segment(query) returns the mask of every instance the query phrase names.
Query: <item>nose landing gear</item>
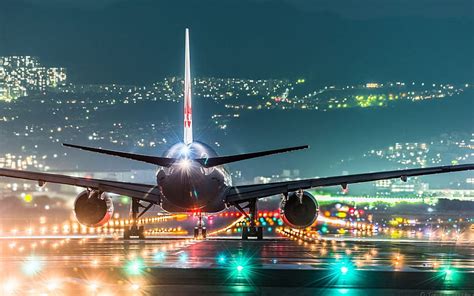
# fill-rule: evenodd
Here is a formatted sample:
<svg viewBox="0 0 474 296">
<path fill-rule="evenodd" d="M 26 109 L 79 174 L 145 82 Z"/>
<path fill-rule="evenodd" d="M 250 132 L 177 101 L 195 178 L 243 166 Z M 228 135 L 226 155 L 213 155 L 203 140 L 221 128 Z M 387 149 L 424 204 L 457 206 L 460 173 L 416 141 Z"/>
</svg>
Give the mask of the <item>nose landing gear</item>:
<svg viewBox="0 0 474 296">
<path fill-rule="evenodd" d="M 198 212 L 198 221 L 197 225 L 194 229 L 194 239 L 206 239 L 207 233 L 207 231 L 203 221 L 202 212 Z"/>
</svg>

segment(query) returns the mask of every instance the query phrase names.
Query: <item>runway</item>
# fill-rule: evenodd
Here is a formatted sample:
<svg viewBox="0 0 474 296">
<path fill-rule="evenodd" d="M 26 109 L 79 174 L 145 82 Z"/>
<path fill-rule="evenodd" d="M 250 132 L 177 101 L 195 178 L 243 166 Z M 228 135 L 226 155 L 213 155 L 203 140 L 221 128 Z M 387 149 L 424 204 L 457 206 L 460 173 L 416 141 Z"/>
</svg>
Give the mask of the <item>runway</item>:
<svg viewBox="0 0 474 296">
<path fill-rule="evenodd" d="M 126 241 L 109 238 L 89 238 L 76 236 L 56 238 L 0 238 L 1 282 L 3 294 L 30 295 L 72 295 L 108 295 L 176 295 L 193 293 L 258 294 L 272 293 L 294 295 L 295 289 L 302 294 L 327 293 L 357 295 L 368 295 L 361 290 L 369 288 L 373 295 L 399 293 L 418 295 L 423 292 L 435 291 L 439 292 L 460 291 L 467 293 L 474 292 L 474 245 L 467 243 L 463 244 L 409 240 L 402 241 L 373 238 L 369 240 L 362 239 L 327 237 L 313 244 L 278 238 L 272 238 L 261 241 L 243 241 L 233 238 L 214 238 L 203 241 L 180 237 L 170 238 L 151 238 L 141 241 Z"/>
</svg>

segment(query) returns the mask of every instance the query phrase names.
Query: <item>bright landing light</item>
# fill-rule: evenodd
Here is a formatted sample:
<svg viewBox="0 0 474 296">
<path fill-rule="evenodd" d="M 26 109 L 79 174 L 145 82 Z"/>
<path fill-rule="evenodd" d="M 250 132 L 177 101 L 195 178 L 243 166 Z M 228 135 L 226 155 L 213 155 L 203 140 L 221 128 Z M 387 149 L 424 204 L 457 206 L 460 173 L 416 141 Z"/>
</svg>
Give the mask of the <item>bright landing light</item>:
<svg viewBox="0 0 474 296">
<path fill-rule="evenodd" d="M 181 154 L 187 157 L 188 156 L 190 152 L 190 148 L 186 145 L 182 147 L 181 150 Z"/>
<path fill-rule="evenodd" d="M 344 266 L 340 268 L 340 270 L 342 274 L 346 274 L 348 272 L 348 268 L 345 266 Z"/>
<path fill-rule="evenodd" d="M 191 165 L 191 161 L 188 159 L 186 158 L 179 161 L 179 166 L 180 168 L 185 170 L 189 169 Z"/>
</svg>

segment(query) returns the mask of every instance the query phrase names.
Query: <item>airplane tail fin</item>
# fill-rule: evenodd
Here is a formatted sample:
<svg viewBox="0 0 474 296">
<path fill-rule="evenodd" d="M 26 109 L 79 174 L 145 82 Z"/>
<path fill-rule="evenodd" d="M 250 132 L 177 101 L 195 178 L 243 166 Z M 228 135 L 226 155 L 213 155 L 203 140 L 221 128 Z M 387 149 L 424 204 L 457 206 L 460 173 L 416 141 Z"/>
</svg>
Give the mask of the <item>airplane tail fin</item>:
<svg viewBox="0 0 474 296">
<path fill-rule="evenodd" d="M 212 167 L 222 165 L 233 162 L 255 158 L 275 154 L 288 152 L 303 149 L 309 148 L 308 144 L 303 146 L 299 146 L 280 149 L 270 150 L 258 152 L 243 154 L 226 156 L 218 157 L 203 158 L 195 159 L 193 160 L 199 163 L 205 167 Z"/>
<path fill-rule="evenodd" d="M 191 82 L 190 64 L 190 60 L 189 37 L 189 29 L 186 29 L 185 36 L 185 64 L 184 87 L 184 137 L 183 142 L 187 145 L 193 143 L 192 119 L 192 97 L 191 88 L 192 80 Z"/>
</svg>

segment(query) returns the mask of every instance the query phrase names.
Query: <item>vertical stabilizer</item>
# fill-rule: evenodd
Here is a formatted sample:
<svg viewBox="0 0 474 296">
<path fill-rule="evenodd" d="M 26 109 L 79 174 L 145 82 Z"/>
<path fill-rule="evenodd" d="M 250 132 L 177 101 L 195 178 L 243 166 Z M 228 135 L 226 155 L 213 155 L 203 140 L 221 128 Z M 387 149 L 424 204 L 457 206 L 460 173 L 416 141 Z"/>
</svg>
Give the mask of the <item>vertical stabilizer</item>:
<svg viewBox="0 0 474 296">
<path fill-rule="evenodd" d="M 192 106 L 191 87 L 192 81 L 191 83 L 190 62 L 189 35 L 189 29 L 186 29 L 185 36 L 185 66 L 184 89 L 184 141 L 185 145 L 193 143 L 192 124 Z"/>
</svg>

